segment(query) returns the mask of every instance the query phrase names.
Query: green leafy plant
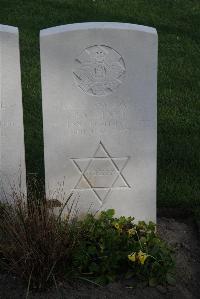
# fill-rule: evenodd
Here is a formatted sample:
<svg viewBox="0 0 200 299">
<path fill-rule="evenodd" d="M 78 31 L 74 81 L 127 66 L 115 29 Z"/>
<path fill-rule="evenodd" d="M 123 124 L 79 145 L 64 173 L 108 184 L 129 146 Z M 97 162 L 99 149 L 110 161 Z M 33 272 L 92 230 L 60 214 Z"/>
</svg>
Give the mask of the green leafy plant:
<svg viewBox="0 0 200 299">
<path fill-rule="evenodd" d="M 79 245 L 74 252 L 73 261 L 74 272 L 78 271 L 81 276 L 99 283 L 107 283 L 119 279 L 123 277 L 132 278 L 137 281 L 147 281 L 151 286 L 160 283 L 168 282 L 173 280 L 173 274 L 174 262 L 171 255 L 171 250 L 158 236 L 155 231 L 155 225 L 150 221 L 148 225 L 144 222 L 140 222 L 136 225 L 133 221 L 135 219 L 131 217 L 127 217 L 114 218 L 114 210 L 109 210 L 102 212 L 98 218 L 89 215 L 83 220 L 79 224 L 82 230 L 82 237 L 79 241 Z"/>
<path fill-rule="evenodd" d="M 97 218 L 89 214 L 82 220 L 76 220 L 76 214 L 71 213 L 72 209 L 68 209 L 68 214 L 62 217 L 62 211 L 65 206 L 62 205 L 58 217 L 53 211 L 53 207 L 49 207 L 49 202 L 38 200 L 36 193 L 32 192 L 32 200 L 29 193 L 29 205 L 22 198 L 18 198 L 11 204 L 0 205 L 0 266 L 21 278 L 28 286 L 27 291 L 31 288 L 44 289 L 53 283 L 62 280 L 68 275 L 69 278 L 80 277 L 98 283 L 106 283 L 120 279 L 125 277 L 133 279 L 133 281 L 147 281 L 151 285 L 165 282 L 174 283 L 173 268 L 174 264 L 171 255 L 171 251 L 155 232 L 155 225 L 152 223 L 147 224 L 141 221 L 137 225 L 133 222 L 134 218 L 130 217 L 114 217 L 114 210 L 103 211 Z M 54 200 L 53 205 L 58 202 Z"/>
</svg>

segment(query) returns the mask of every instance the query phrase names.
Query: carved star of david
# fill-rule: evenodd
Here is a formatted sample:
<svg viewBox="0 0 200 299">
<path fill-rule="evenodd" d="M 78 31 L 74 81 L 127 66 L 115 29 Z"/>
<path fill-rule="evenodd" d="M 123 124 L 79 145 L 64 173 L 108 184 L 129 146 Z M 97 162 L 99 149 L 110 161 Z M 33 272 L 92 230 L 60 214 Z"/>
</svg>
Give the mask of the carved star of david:
<svg viewBox="0 0 200 299">
<path fill-rule="evenodd" d="M 122 172 L 127 164 L 129 157 L 113 157 L 109 154 L 104 145 L 100 142 L 97 149 L 92 157 L 88 158 L 72 158 L 73 163 L 78 171 L 80 175 L 80 177 L 77 183 L 73 189 L 73 191 L 79 191 L 90 190 L 94 193 L 95 197 L 101 205 L 106 201 L 112 189 L 118 189 L 122 190 L 130 188 L 129 184 L 123 175 Z"/>
</svg>

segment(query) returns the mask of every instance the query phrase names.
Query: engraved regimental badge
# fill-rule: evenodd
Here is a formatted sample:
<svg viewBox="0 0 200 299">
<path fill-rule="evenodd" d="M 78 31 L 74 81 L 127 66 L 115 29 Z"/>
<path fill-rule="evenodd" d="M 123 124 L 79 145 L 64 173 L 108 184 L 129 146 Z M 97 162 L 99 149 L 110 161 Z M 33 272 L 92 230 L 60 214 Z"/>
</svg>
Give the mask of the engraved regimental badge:
<svg viewBox="0 0 200 299">
<path fill-rule="evenodd" d="M 125 74 L 125 64 L 123 59 L 121 55 L 116 51 L 110 47 L 103 45 L 96 45 L 87 48 L 81 52 L 81 54 L 75 59 L 76 65 L 75 69 L 73 71 L 74 77 L 77 84 L 81 89 L 83 91 L 88 94 L 98 96 L 105 96 L 110 93 L 114 91 L 122 82 L 123 75 Z"/>
</svg>

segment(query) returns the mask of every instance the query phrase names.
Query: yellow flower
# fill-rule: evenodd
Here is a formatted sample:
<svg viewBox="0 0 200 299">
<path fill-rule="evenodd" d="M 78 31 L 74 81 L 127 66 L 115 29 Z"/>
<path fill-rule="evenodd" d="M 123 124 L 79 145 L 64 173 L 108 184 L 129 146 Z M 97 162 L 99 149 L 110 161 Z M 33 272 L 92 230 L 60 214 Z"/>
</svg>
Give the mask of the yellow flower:
<svg viewBox="0 0 200 299">
<path fill-rule="evenodd" d="M 118 223 L 114 223 L 116 224 L 114 225 L 117 230 L 121 229 L 120 228 L 119 224 Z"/>
<path fill-rule="evenodd" d="M 143 265 L 145 261 L 145 260 L 150 256 L 140 250 L 137 255 L 138 259 L 142 265 Z"/>
<path fill-rule="evenodd" d="M 122 229 L 119 223 L 115 223 L 114 226 L 118 231 L 120 234 L 122 231 Z"/>
<path fill-rule="evenodd" d="M 132 236 L 136 233 L 136 229 L 134 228 L 132 228 L 128 230 L 128 234 L 130 238 Z"/>
<path fill-rule="evenodd" d="M 104 250 L 104 246 L 102 245 L 100 245 L 100 251 L 102 254 Z"/>
<path fill-rule="evenodd" d="M 128 259 L 133 262 L 137 261 L 136 260 L 136 252 L 134 252 L 128 255 Z"/>
</svg>

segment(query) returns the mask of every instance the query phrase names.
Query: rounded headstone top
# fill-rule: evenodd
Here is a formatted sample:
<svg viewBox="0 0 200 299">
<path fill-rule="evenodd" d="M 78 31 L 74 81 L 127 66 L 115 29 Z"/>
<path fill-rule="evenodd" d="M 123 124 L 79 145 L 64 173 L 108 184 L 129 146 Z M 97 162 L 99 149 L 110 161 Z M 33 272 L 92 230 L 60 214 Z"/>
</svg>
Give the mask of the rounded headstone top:
<svg viewBox="0 0 200 299">
<path fill-rule="evenodd" d="M 17 34 L 18 32 L 18 27 L 11 26 L 7 25 L 0 24 L 0 32 L 4 32 Z"/>
<path fill-rule="evenodd" d="M 130 30 L 144 32 L 153 34 L 157 34 L 157 32 L 155 28 L 146 26 L 128 23 L 112 22 L 87 22 L 83 23 L 76 23 L 64 25 L 57 26 L 41 30 L 40 33 L 40 37 L 44 36 L 70 31 L 82 30 L 93 29 L 109 29 L 126 30 Z"/>
</svg>

